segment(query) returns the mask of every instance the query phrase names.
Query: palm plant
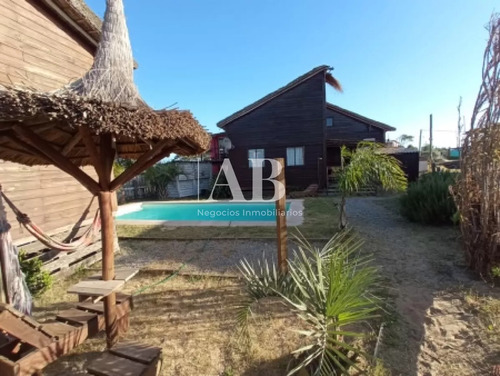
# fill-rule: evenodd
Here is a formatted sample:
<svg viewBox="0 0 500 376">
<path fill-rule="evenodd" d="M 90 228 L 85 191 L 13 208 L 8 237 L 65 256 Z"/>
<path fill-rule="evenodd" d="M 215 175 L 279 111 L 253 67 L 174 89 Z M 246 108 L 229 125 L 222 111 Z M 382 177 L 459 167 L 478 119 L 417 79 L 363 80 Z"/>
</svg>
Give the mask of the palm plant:
<svg viewBox="0 0 500 376">
<path fill-rule="evenodd" d="M 246 283 L 247 298 L 240 308 L 238 319 L 243 328 L 251 312 L 249 304 L 267 296 L 279 296 L 303 322 L 308 329 L 296 331 L 307 339 L 308 345 L 294 351 L 298 359 L 287 375 L 292 375 L 303 369 L 313 376 L 348 374 L 350 367 L 358 368 L 357 361 L 358 357 L 367 355 L 355 344 L 355 340 L 366 335 L 353 327 L 375 316 L 378 306 L 374 291 L 377 285 L 377 270 L 368 264 L 372 261 L 357 254 L 361 243 L 350 231 L 344 231 L 334 236 L 323 248 L 319 249 L 299 237 L 296 258 L 290 261 L 288 274 L 283 276 L 278 273 L 274 263 L 262 262 L 254 268 L 247 260 L 242 261 L 240 270 Z"/>
<path fill-rule="evenodd" d="M 371 185 L 379 185 L 383 190 L 390 191 L 404 191 L 407 187 L 407 179 L 405 174 L 401 168 L 401 164 L 395 157 L 380 152 L 383 145 L 372 142 L 363 141 L 358 144 L 356 149 L 351 150 L 344 146 L 341 149 L 342 167 L 339 177 L 339 189 L 341 193 L 340 214 L 339 226 L 342 229 L 347 226 L 347 218 L 345 210 L 346 197 L 358 191 L 362 188 Z"/>
<path fill-rule="evenodd" d="M 159 163 L 150 168 L 145 172 L 144 176 L 146 183 L 150 189 L 156 193 L 158 199 L 163 199 L 167 198 L 167 187 L 170 182 L 174 181 L 177 176 L 182 172 L 177 164 L 173 163 Z"/>
</svg>

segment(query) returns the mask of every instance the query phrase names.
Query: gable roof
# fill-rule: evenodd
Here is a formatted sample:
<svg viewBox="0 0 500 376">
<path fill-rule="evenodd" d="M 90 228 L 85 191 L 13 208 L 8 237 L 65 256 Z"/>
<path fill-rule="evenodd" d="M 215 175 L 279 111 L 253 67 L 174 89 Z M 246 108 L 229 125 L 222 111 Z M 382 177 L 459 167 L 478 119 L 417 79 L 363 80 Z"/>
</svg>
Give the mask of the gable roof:
<svg viewBox="0 0 500 376">
<path fill-rule="evenodd" d="M 327 102 L 326 108 L 351 118 L 371 126 L 379 128 L 385 131 L 394 131 L 397 129 L 388 125 L 368 118 L 353 112 Z"/>
<path fill-rule="evenodd" d="M 326 71 L 332 69 L 326 65 L 322 65 L 313 69 L 297 78 L 281 88 L 269 94 L 220 121 L 217 124 L 218 127 L 223 128 L 228 124 L 233 121 L 245 115 L 261 106 L 280 95 L 290 90 L 308 79 L 321 72 Z"/>
</svg>

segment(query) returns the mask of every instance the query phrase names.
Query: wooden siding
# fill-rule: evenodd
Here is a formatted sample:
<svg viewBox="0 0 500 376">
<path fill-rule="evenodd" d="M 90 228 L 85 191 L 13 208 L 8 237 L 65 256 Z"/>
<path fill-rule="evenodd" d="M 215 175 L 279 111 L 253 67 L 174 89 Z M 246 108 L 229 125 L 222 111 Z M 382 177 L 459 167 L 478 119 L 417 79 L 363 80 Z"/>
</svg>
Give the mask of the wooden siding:
<svg viewBox="0 0 500 376">
<path fill-rule="evenodd" d="M 65 29 L 55 18 L 36 5 L 36 1 L 24 0 L 0 0 L 0 84 L 7 85 L 21 85 L 42 90 L 52 90 L 60 88 L 81 76 L 92 66 L 93 57 L 88 48 L 80 43 L 70 30 Z"/>
<path fill-rule="evenodd" d="M 60 88 L 83 75 L 92 65 L 93 57 L 88 46 L 84 45 L 75 35 L 52 16 L 40 7 L 35 0 L 0 0 L 0 85 L 14 85 L 25 86 L 35 89 L 48 91 Z M 8 197 L 39 226 L 46 231 L 52 231 L 75 223 L 80 220 L 87 209 L 91 210 L 85 217 L 92 217 L 97 207 L 97 200 L 92 198 L 91 194 L 70 176 L 52 166 L 42 167 L 31 167 L 0 161 L 0 183 Z M 15 240 L 28 237 L 27 231 L 21 231 L 12 212 L 8 209 L 7 214 L 12 227 L 12 235 Z M 85 171 L 95 177 L 93 168 L 87 167 Z"/>
<path fill-rule="evenodd" d="M 64 226 L 71 225 L 80 220 L 92 218 L 97 208 L 97 199 L 93 199 L 89 192 L 78 182 L 70 176 L 61 172 L 52 166 L 29 167 L 0 160 L 0 181 L 3 191 L 11 201 L 34 222 L 45 231 L 51 231 Z M 9 208 L 7 208 L 7 217 L 12 226 L 11 232 L 14 239 L 17 240 L 30 236 L 26 230 L 22 230 L 18 224 L 15 216 Z M 83 170 L 93 177 L 97 177 L 92 167 L 87 167 Z"/>
<path fill-rule="evenodd" d="M 226 125 L 225 130 L 227 135 L 231 140 L 235 148 L 229 152 L 229 157 L 240 184 L 245 189 L 251 188 L 252 180 L 252 171 L 248 163 L 248 149 L 265 149 L 265 158 L 286 158 L 286 147 L 304 147 L 304 166 L 286 167 L 286 181 L 288 186 L 301 187 L 318 182 L 318 158 L 322 158 L 324 153 L 324 123 L 325 89 L 324 72 L 320 72 L 306 81 L 275 98 L 258 108 Z M 265 177 L 270 175 L 270 168 L 266 168 L 264 172 Z M 319 167 L 321 172 L 326 171 L 321 163 Z M 324 174 L 320 177 L 324 179 Z"/>
<path fill-rule="evenodd" d="M 326 139 L 337 140 L 343 140 L 356 143 L 364 139 L 374 138 L 378 142 L 385 143 L 385 131 L 379 128 L 365 124 L 348 116 L 339 113 L 327 108 L 326 111 L 326 118 L 330 117 L 333 118 L 333 126 L 326 127 L 326 120 L 325 118 L 326 135 Z"/>
</svg>

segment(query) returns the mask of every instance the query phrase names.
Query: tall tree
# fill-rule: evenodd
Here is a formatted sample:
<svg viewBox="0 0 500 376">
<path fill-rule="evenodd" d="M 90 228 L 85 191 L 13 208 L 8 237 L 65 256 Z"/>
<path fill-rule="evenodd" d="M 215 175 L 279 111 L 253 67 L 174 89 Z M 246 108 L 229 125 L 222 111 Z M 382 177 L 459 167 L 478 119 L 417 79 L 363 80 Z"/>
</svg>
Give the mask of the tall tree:
<svg viewBox="0 0 500 376">
<path fill-rule="evenodd" d="M 371 142 L 363 142 L 359 143 L 355 150 L 351 150 L 344 146 L 341 148 L 342 167 L 339 178 L 339 188 L 341 193 L 340 214 L 339 227 L 342 229 L 347 226 L 347 218 L 345 208 L 347 195 L 348 196 L 358 191 L 365 186 L 376 185 L 387 191 L 404 191 L 407 187 L 407 179 L 405 174 L 401 168 L 400 163 L 395 157 L 383 153 L 379 150 L 383 145 Z"/>
<path fill-rule="evenodd" d="M 414 136 L 405 134 L 402 134 L 399 138 L 398 136 L 398 141 L 399 141 L 401 145 L 406 146 L 407 143 L 410 143 L 414 141 Z"/>
</svg>

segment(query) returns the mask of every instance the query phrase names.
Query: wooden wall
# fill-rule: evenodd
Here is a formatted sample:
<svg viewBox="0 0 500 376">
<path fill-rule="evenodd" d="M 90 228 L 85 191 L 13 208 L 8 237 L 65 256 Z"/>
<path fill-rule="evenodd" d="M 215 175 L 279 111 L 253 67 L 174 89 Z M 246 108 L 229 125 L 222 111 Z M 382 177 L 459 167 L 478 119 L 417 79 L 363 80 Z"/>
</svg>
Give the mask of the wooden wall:
<svg viewBox="0 0 500 376">
<path fill-rule="evenodd" d="M 385 143 L 385 131 L 379 128 L 368 125 L 350 117 L 327 108 L 326 111 L 326 117 L 333 117 L 333 126 L 326 127 L 326 139 L 354 141 L 356 143 L 364 139 L 373 138 L 378 142 Z"/>
<path fill-rule="evenodd" d="M 82 218 L 93 217 L 97 208 L 97 199 L 93 199 L 89 192 L 79 183 L 75 179 L 52 166 L 29 167 L 0 160 L 0 183 L 5 194 L 20 210 L 29 215 L 32 220 L 45 231 L 53 230 L 65 226 L 72 225 Z M 14 215 L 11 210 L 7 207 L 7 217 L 12 226 L 12 235 L 15 240 L 29 236 L 26 230 L 21 230 Z M 95 171 L 90 166 L 83 169 L 90 175 L 96 177 Z"/>
<path fill-rule="evenodd" d="M 304 147 L 304 166 L 298 166 L 286 167 L 286 182 L 288 186 L 302 187 L 318 182 L 318 172 L 322 173 L 326 171 L 323 165 L 318 166 L 318 158 L 323 157 L 324 151 L 324 131 L 325 85 L 324 72 L 320 72 L 311 78 L 268 102 L 262 106 L 226 125 L 225 131 L 235 147 L 229 153 L 229 158 L 242 188 L 251 188 L 252 180 L 252 171 L 248 163 L 248 149 L 265 149 L 265 158 L 286 158 L 286 147 Z M 265 168 L 264 177 L 269 176 L 270 170 Z M 320 177 L 324 179 L 324 173 Z"/>
<path fill-rule="evenodd" d="M 80 43 L 70 30 L 37 5 L 37 1 L 19 0 L 0 0 L 0 84 L 13 85 L 20 85 L 45 90 L 53 90 L 61 87 L 78 78 L 89 69 L 93 61 L 93 57 L 88 48 Z"/>
<path fill-rule="evenodd" d="M 19 85 L 46 91 L 60 88 L 83 75 L 92 65 L 93 57 L 89 47 L 81 43 L 71 31 L 38 5 L 36 0 L 0 0 L 0 85 Z M 91 202 L 93 198 L 76 180 L 54 167 L 29 167 L 0 161 L 0 182 L 9 198 L 32 218 L 43 230 L 49 231 L 72 224 L 78 221 Z M 8 217 L 12 225 L 12 234 L 14 239 L 28 237 L 27 231 L 21 232 L 14 216 L 9 210 Z M 94 214 L 97 204 L 95 199 L 92 204 L 90 216 Z M 85 168 L 87 172 L 95 176 L 93 169 Z"/>
</svg>

